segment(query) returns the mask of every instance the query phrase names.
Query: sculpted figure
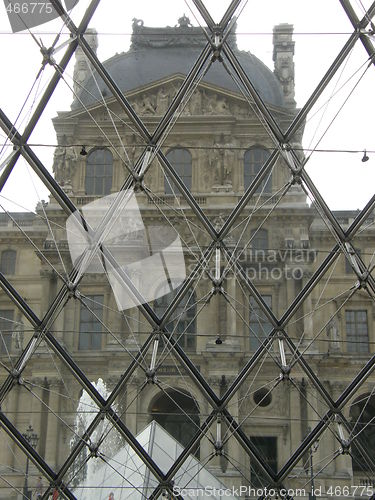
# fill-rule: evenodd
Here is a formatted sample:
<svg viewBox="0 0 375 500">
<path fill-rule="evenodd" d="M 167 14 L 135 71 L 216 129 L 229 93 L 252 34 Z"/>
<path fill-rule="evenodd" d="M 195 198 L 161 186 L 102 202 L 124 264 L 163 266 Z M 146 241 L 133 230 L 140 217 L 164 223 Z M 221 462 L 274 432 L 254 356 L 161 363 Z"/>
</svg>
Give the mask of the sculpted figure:
<svg viewBox="0 0 375 500">
<path fill-rule="evenodd" d="M 157 110 L 159 114 L 164 115 L 168 109 L 169 103 L 169 96 L 168 94 L 163 87 L 159 90 L 157 98 Z"/>
<path fill-rule="evenodd" d="M 340 336 L 338 327 L 335 318 L 332 318 L 328 324 L 326 328 L 326 332 L 327 336 L 329 339 L 329 352 L 336 352 L 340 351 Z"/>
<path fill-rule="evenodd" d="M 201 115 L 203 114 L 202 105 L 202 95 L 200 91 L 196 90 L 191 97 L 190 102 L 190 109 L 191 115 Z"/>
<path fill-rule="evenodd" d="M 63 173 L 65 161 L 66 150 L 63 146 L 59 146 L 55 149 L 54 156 L 53 166 L 52 168 L 56 181 L 60 183 L 63 183 L 64 176 Z"/>
<path fill-rule="evenodd" d="M 67 149 L 66 147 L 65 160 L 65 183 L 67 184 L 71 184 L 74 173 L 75 167 L 75 163 L 77 159 L 77 156 L 75 151 L 73 147 L 68 147 Z"/>
<path fill-rule="evenodd" d="M 142 109 L 144 114 L 155 114 L 155 106 L 150 96 L 146 95 L 143 100 L 143 107 Z"/>
</svg>

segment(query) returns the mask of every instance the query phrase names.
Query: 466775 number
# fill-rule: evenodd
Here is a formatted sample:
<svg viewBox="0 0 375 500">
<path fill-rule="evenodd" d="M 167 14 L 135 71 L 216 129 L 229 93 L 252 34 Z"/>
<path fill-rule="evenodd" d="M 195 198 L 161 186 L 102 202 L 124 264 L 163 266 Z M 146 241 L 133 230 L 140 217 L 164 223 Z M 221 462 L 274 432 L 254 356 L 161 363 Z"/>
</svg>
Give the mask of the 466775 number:
<svg viewBox="0 0 375 500">
<path fill-rule="evenodd" d="M 342 496 L 347 497 L 359 496 L 368 497 L 372 496 L 374 493 L 374 487 L 370 485 L 358 486 L 353 485 L 351 486 L 331 486 L 326 490 L 326 494 L 333 497 L 338 497 Z"/>
<path fill-rule="evenodd" d="M 7 13 L 22 14 L 40 14 L 45 13 L 49 14 L 53 12 L 53 5 L 49 2 L 14 2 L 16 3 L 9 2 L 6 8 Z"/>
</svg>

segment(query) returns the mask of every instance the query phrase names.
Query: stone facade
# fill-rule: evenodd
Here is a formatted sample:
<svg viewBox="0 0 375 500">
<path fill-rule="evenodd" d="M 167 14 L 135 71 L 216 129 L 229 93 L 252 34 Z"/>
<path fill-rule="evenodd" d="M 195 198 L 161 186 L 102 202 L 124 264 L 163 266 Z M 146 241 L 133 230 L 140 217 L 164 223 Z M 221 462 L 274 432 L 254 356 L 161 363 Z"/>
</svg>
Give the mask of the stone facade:
<svg viewBox="0 0 375 500">
<path fill-rule="evenodd" d="M 279 319 L 335 245 L 324 221 L 298 185 L 289 185 L 291 172 L 281 159 L 273 167 L 269 186 L 249 200 L 225 242 L 229 249 L 243 248 L 243 258 L 238 259 L 242 270 L 263 296 L 267 296 L 274 314 Z M 274 146 L 254 107 L 239 93 L 203 80 L 180 109 L 162 147 L 165 155 L 174 149 L 187 150 L 191 156 L 191 192 L 216 229 L 221 227 L 247 188 L 245 153 L 253 149 L 273 151 Z M 373 302 L 364 289 L 349 299 L 346 291 L 355 285 L 357 279 L 342 255 L 296 311 L 285 329 L 335 400 L 372 355 L 375 339 Z M 289 377 L 281 377 L 273 358 L 280 359 L 279 344 L 275 339 L 267 356 L 262 356 L 228 404 L 231 414 L 242 424 L 243 432 L 251 438 L 265 437 L 274 439 L 275 461 L 279 470 L 317 421 L 328 409 L 299 364 L 294 364 Z M 93 150 L 109 150 L 113 158 L 112 184 L 108 194 L 118 192 L 143 152 L 145 144 L 135 132 L 123 110 L 112 98 L 104 96 L 105 101 L 59 113 L 53 121 L 59 146 L 55 150 L 53 174 L 79 209 L 96 199 L 99 195 L 87 192 L 87 163 Z M 2 408 L 14 425 L 23 430 L 30 422 L 39 436 L 38 451 L 54 470 L 61 467 L 75 441 L 76 430 L 80 430 L 77 409 L 82 402 L 82 388 L 62 361 L 52 354 L 50 345 L 42 340 L 23 375 L 6 399 Z M 197 308 L 192 343 L 184 345 L 194 364 L 218 395 L 223 395 L 257 349 L 251 344 L 249 329 L 254 323 L 254 303 L 232 267 L 222 285 L 225 293 L 212 294 L 212 281 L 203 277 L 194 285 Z M 16 250 L 15 272 L 6 277 L 41 319 L 47 311 L 72 267 L 65 228 L 67 216 L 51 195 L 48 203 L 39 204 L 33 217 L 18 213 L 0 220 L 0 251 Z M 103 297 L 100 348 L 82 348 L 80 342 L 82 303 L 73 293 L 58 315 L 51 321 L 50 330 L 66 349 L 90 381 L 102 380 L 107 392 L 112 390 L 152 330 L 136 307 L 120 314 L 105 274 L 89 274 L 82 279 L 79 289 L 83 296 Z M 179 361 L 169 353 L 159 370 L 157 383 L 147 383 L 142 368 L 138 369 L 120 391 L 115 403 L 129 429 L 136 434 L 149 423 L 162 389 L 191 395 L 198 406 L 200 422 L 210 413 L 210 406 Z M 184 245 L 187 269 L 191 269 L 209 243 L 209 235 L 180 193 L 168 194 L 163 166 L 154 158 L 144 175 L 144 189 L 136 195 L 144 218 L 150 221 L 171 220 Z M 294 48 L 289 25 L 279 25 L 274 32 L 275 77 L 281 84 L 284 106 L 270 105 L 271 112 L 284 131 L 296 115 L 294 96 Z M 151 132 L 166 112 L 183 81 L 181 74 L 167 74 L 164 79 L 147 83 L 126 93 L 130 103 Z M 233 436 L 224 446 L 230 461 L 219 455 L 210 460 L 208 468 L 228 486 L 246 484 L 241 474 L 250 479 L 250 459 Z M 33 334 L 32 327 L 3 292 L 0 297 L 0 310 L 14 310 L 14 325 L 8 353 L 2 350 L 2 365 L 11 367 Z M 350 455 L 339 455 L 315 480 L 316 486 L 367 484 L 367 474 L 353 471 Z M 25 460 L 15 444 L 6 437 L 0 448 L 2 475 L 22 489 Z M 368 346 L 361 352 L 353 352 L 347 341 L 348 327 L 347 311 L 364 311 L 367 319 Z M 326 430 L 311 458 L 315 471 L 339 446 L 334 435 Z M 297 464 L 287 482 L 288 487 L 309 487 L 310 466 L 305 459 Z M 357 236 L 355 243 L 362 255 L 373 254 L 374 230 L 370 220 L 369 227 Z M 78 53 L 75 71 L 77 92 L 89 76 L 82 53 Z M 254 402 L 254 396 L 264 387 L 272 388 L 271 397 L 264 405 Z M 215 451 L 209 439 L 202 439 L 200 454 L 202 460 Z M 344 228 L 355 218 L 355 211 L 335 213 Z M 372 391 L 374 381 L 371 376 L 353 400 Z M 1 489 L 0 498 L 19 498 L 8 490 Z M 142 32 L 143 24 L 135 20 L 134 33 Z M 150 348 L 144 355 L 144 366 L 151 362 Z M 293 360 L 292 350 L 285 345 L 287 360 Z M 294 143 L 301 144 L 303 131 L 299 130 Z M 93 49 L 97 46 L 95 34 L 91 34 Z M 254 231 L 262 231 L 249 245 Z M 349 403 L 343 411 L 350 420 Z M 114 447 L 121 446 L 121 439 L 114 439 Z M 209 267 L 214 270 L 216 264 L 211 257 Z M 267 320 L 261 319 L 263 329 L 267 329 Z M 222 252 L 222 267 L 228 264 Z M 190 25 L 182 25 L 183 30 L 189 32 Z M 83 145 L 89 155 L 81 155 Z M 337 433 L 334 422 L 330 427 Z"/>
</svg>

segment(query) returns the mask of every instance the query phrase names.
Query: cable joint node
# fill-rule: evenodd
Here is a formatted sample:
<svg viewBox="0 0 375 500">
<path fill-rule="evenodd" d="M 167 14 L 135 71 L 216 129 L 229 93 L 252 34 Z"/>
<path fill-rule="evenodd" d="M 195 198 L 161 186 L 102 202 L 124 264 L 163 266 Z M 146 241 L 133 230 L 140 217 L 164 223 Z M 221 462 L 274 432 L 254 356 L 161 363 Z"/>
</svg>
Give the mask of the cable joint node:
<svg viewBox="0 0 375 500">
<path fill-rule="evenodd" d="M 145 374 L 146 374 L 146 383 L 149 384 L 156 384 L 158 380 L 157 379 L 156 373 L 155 369 L 148 369 Z"/>
<path fill-rule="evenodd" d="M 220 279 L 212 279 L 213 283 L 212 294 L 214 295 L 218 294 L 222 294 L 224 292 L 224 288 L 222 286 L 222 280 Z"/>
<path fill-rule="evenodd" d="M 213 54 L 211 58 L 211 62 L 215 62 L 217 60 L 222 63 L 221 51 L 223 44 L 223 34 L 222 29 L 218 26 L 214 28 L 214 38 L 212 42 Z"/>
<path fill-rule="evenodd" d="M 222 456 L 224 451 L 223 449 L 223 445 L 222 441 L 216 441 L 214 445 L 215 452 L 215 456 Z"/>
<path fill-rule="evenodd" d="M 350 453 L 350 444 L 351 444 L 349 440 L 344 439 L 342 440 L 341 441 L 341 448 L 340 452 L 342 455 L 346 455 Z"/>
<path fill-rule="evenodd" d="M 95 443 L 91 443 L 93 444 L 89 445 L 89 449 L 91 457 L 93 457 L 98 458 L 99 454 L 99 445 Z"/>
<path fill-rule="evenodd" d="M 281 370 L 280 377 L 279 375 L 280 380 L 289 380 L 290 378 L 291 369 L 290 365 L 283 365 L 285 366 L 281 366 Z"/>
<path fill-rule="evenodd" d="M 143 184 L 144 174 L 142 173 L 140 174 L 134 174 L 134 184 L 133 188 L 135 193 L 141 192 L 144 191 L 144 182 Z"/>
<path fill-rule="evenodd" d="M 301 170 L 300 168 L 299 170 L 297 170 L 293 173 L 292 178 L 291 184 L 294 185 L 301 185 L 302 183 L 302 179 L 300 174 Z"/>
<path fill-rule="evenodd" d="M 48 64 L 52 66 L 54 66 L 56 63 L 55 59 L 51 56 L 54 52 L 54 48 L 52 47 L 48 48 L 48 49 L 44 46 L 42 46 L 40 50 L 43 57 L 42 61 L 42 65 L 43 67 L 47 65 Z"/>
</svg>

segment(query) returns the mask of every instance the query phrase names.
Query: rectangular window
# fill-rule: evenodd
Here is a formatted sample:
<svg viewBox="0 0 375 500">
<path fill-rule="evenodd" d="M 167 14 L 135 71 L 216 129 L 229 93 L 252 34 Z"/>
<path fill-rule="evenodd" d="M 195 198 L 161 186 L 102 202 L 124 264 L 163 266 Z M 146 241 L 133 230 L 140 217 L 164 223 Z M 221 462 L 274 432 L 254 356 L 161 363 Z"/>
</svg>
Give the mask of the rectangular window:
<svg viewBox="0 0 375 500">
<path fill-rule="evenodd" d="M 270 468 L 273 472 L 277 473 L 277 437 L 269 436 L 253 436 L 249 439 L 259 452 L 259 455 Z M 268 484 L 267 477 L 268 477 L 261 466 L 256 463 L 253 458 L 251 465 L 251 485 L 255 487 L 264 488 Z"/>
<path fill-rule="evenodd" d="M 271 324 L 253 297 L 251 295 L 250 300 L 250 350 L 256 350 L 273 329 Z M 272 307 L 272 295 L 262 295 L 262 297 L 267 306 Z"/>
<path fill-rule="evenodd" d="M 8 275 L 12 275 L 15 274 L 16 255 L 16 251 L 14 250 L 4 250 L 1 254 L 0 266 L 0 270 L 2 274 Z"/>
<path fill-rule="evenodd" d="M 103 303 L 104 299 L 103 295 L 90 295 L 83 299 L 85 304 L 81 304 L 80 313 L 79 344 L 79 350 L 100 350 L 101 348 L 102 329 L 103 309 Z"/>
<path fill-rule="evenodd" d="M 357 353 L 365 353 L 369 352 L 369 342 L 368 331 L 367 310 L 346 310 L 345 314 L 346 324 L 346 331 L 347 351 Z"/>
<path fill-rule="evenodd" d="M 14 310 L 0 310 L 0 354 L 7 354 L 11 352 L 12 340 Z"/>
</svg>

